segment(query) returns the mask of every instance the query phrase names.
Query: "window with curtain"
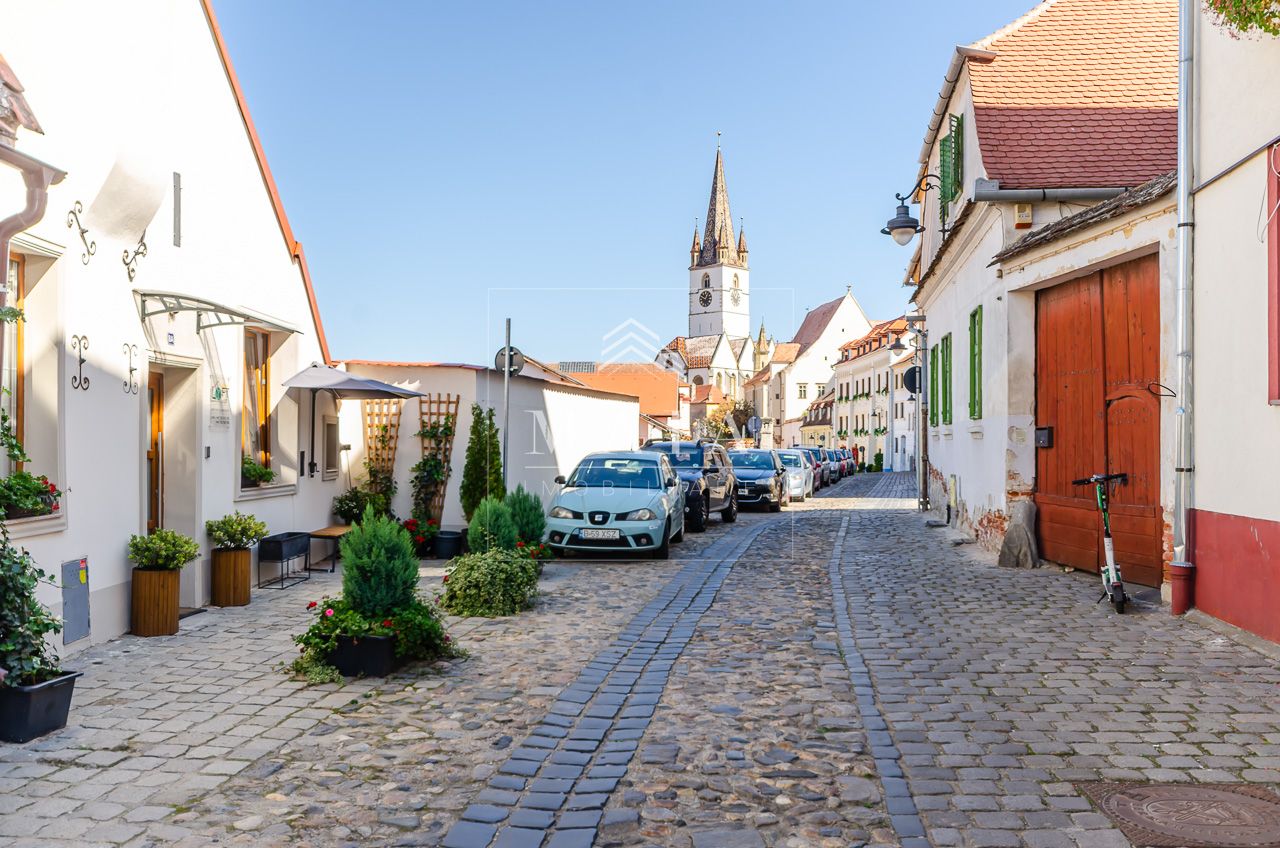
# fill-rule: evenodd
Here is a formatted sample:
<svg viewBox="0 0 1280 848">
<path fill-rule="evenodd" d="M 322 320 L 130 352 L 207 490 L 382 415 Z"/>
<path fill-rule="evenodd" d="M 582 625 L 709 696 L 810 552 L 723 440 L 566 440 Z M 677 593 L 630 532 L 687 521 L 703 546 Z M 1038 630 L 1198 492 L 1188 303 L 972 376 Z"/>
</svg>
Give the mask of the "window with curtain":
<svg viewBox="0 0 1280 848">
<path fill-rule="evenodd" d="M 262 465 L 270 467 L 270 423 L 269 369 L 270 341 L 269 334 L 263 331 L 245 328 L 244 385 L 244 404 L 242 416 L 242 455 Z"/>
</svg>

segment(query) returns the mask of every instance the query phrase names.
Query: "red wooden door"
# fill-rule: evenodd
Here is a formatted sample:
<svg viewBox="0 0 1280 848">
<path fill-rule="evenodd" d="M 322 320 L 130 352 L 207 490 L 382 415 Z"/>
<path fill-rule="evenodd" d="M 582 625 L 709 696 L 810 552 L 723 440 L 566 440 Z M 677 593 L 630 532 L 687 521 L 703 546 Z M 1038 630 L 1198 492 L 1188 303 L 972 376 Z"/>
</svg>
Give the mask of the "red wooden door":
<svg viewBox="0 0 1280 848">
<path fill-rule="evenodd" d="M 1159 378 L 1159 312 L 1158 257 L 1149 255 L 1038 293 L 1037 300 L 1037 427 L 1053 427 L 1053 447 L 1037 449 L 1036 496 L 1041 553 L 1046 559 L 1097 572 L 1103 559 L 1100 520 L 1091 487 L 1073 487 L 1070 481 L 1098 472 L 1129 474 L 1129 485 L 1113 487 L 1111 507 L 1116 556 L 1126 582 L 1158 586 L 1161 578 L 1162 522 L 1159 494 L 1159 399 L 1147 388 Z"/>
</svg>

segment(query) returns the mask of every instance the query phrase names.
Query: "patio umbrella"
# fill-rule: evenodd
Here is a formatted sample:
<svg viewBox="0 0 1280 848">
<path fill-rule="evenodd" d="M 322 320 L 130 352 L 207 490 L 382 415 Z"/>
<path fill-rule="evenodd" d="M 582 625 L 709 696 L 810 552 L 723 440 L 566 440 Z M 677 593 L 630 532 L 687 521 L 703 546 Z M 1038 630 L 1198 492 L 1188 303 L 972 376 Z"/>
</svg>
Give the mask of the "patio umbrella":
<svg viewBox="0 0 1280 848">
<path fill-rule="evenodd" d="M 315 396 L 320 391 L 328 391 L 337 399 L 363 399 L 423 397 L 422 393 L 398 387 L 378 380 L 357 377 L 334 367 L 313 362 L 309 367 L 283 382 L 284 388 L 296 388 L 309 390 L 311 394 L 311 415 L 310 458 L 308 462 L 308 476 L 314 476 L 317 466 L 314 460 L 315 422 Z"/>
</svg>

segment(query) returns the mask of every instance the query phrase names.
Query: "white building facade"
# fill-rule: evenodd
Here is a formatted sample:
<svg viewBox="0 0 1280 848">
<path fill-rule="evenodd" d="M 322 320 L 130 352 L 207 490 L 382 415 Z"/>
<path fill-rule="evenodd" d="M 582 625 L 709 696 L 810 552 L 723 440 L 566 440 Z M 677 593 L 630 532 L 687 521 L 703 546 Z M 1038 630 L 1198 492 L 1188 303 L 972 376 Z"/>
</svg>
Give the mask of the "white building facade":
<svg viewBox="0 0 1280 848">
<path fill-rule="evenodd" d="M 130 611 L 129 537 L 162 526 L 193 536 L 203 553 L 181 573 L 181 604 L 200 607 L 209 597 L 208 546 L 203 523 L 236 510 L 257 514 L 273 531 L 315 529 L 329 524 L 337 476 L 311 466 L 309 421 L 334 415 L 333 401 L 284 389 L 282 381 L 329 355 L 302 249 L 287 220 L 208 3 L 138 0 L 125 17 L 112 5 L 53 1 L 5 8 L 5 56 L 44 132 L 20 131 L 17 147 L 66 171 L 66 178 L 50 189 L 44 218 L 12 239 L 4 303 L 23 309 L 26 321 L 6 328 L 4 370 L 6 409 L 31 458 L 20 470 L 49 478 L 63 493 L 56 512 L 8 521 L 10 536 L 61 582 L 40 588 L 40 599 L 62 615 L 67 592 L 88 593 L 82 610 L 67 618 L 63 651 L 74 651 L 128 631 Z M 13 170 L 0 166 L 0 205 L 20 209 L 24 191 Z M 270 468 L 275 479 L 258 487 L 241 480 L 244 457 Z M 85 97 L 86 83 L 102 84 L 128 97 Z"/>
</svg>

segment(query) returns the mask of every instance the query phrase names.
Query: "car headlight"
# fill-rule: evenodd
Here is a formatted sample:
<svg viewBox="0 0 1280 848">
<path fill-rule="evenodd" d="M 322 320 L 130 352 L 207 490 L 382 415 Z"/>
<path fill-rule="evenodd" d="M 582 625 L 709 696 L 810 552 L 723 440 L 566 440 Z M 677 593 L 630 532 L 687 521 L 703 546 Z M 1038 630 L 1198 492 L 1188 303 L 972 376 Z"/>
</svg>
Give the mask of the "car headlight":
<svg viewBox="0 0 1280 848">
<path fill-rule="evenodd" d="M 561 506 L 555 506 L 550 510 L 549 515 L 551 518 L 562 519 L 570 519 L 574 516 L 571 511 Z"/>
<path fill-rule="evenodd" d="M 630 521 L 651 521 L 656 519 L 656 515 L 651 509 L 643 508 L 628 513 L 623 516 L 623 520 Z"/>
</svg>

